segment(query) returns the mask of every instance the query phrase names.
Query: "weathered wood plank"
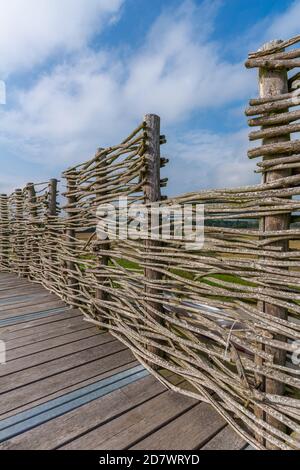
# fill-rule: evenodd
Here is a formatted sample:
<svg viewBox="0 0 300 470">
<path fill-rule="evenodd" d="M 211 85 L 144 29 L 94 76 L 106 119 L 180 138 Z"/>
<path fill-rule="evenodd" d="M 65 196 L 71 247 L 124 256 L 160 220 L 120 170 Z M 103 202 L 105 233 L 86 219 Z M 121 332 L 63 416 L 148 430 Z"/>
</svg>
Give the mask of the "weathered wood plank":
<svg viewBox="0 0 300 470">
<path fill-rule="evenodd" d="M 7 312 L 13 309 L 20 309 L 29 307 L 33 305 L 42 305 L 49 302 L 56 302 L 58 301 L 57 297 L 52 294 L 47 293 L 41 293 L 32 295 L 32 294 L 28 295 L 28 299 L 18 301 L 14 300 L 12 303 L 9 299 L 5 302 L 1 301 L 0 306 L 0 319 L 2 319 L 2 314 Z"/>
<path fill-rule="evenodd" d="M 83 362 L 70 369 L 61 372 L 42 379 L 37 382 L 31 383 L 1 395 L 1 408 L 0 413 L 2 418 L 37 405 L 51 399 L 55 398 L 89 383 L 114 373 L 124 366 L 128 368 L 136 365 L 132 353 L 128 350 L 123 350 L 102 358 L 97 351 L 95 355 L 94 360 Z"/>
<path fill-rule="evenodd" d="M 223 429 L 206 444 L 200 450 L 242 450 L 247 444 L 241 436 L 235 432 L 231 427 L 227 425 L 224 429 Z"/>
<path fill-rule="evenodd" d="M 47 364 L 53 360 L 60 358 L 64 358 L 67 360 L 68 356 L 78 352 L 86 350 L 108 342 L 113 341 L 113 338 L 108 335 L 104 336 L 97 333 L 95 329 L 91 337 L 83 338 L 73 342 L 61 345 L 61 346 L 51 349 L 43 350 L 34 354 L 17 358 L 13 360 L 9 360 L 9 351 L 8 354 L 8 361 L 0 370 L 0 376 L 3 377 L 13 374 L 20 371 L 24 372 L 26 369 L 41 365 Z M 48 341 L 48 347 L 49 345 L 49 339 Z M 1 384 L 0 389 L 1 391 Z"/>
<path fill-rule="evenodd" d="M 140 403 L 144 402 L 157 395 L 163 393 L 164 387 L 152 377 L 147 377 L 92 402 L 85 405 L 54 420 L 48 422 L 34 429 L 1 444 L 0 450 L 9 449 L 46 450 L 54 449 L 75 438 L 93 427 L 98 426 L 131 409 Z"/>
<path fill-rule="evenodd" d="M 117 341 L 111 341 L 107 337 L 108 344 L 101 344 L 98 346 L 85 349 L 75 353 L 71 353 L 67 358 L 63 357 L 26 369 L 14 374 L 10 374 L 2 377 L 0 385 L 0 393 L 3 393 L 33 382 L 67 370 L 71 368 L 87 362 L 92 361 L 100 357 L 104 357 L 106 355 L 110 355 L 125 349 L 127 349 Z M 99 342 L 100 342 L 101 336 L 100 335 Z"/>
<path fill-rule="evenodd" d="M 45 294 L 45 290 L 42 287 L 33 285 L 29 287 L 29 286 L 25 288 L 22 284 L 21 286 L 17 288 L 15 287 L 7 289 L 0 291 L 0 297 L 1 301 L 7 299 L 11 299 L 16 298 L 20 296 L 24 296 L 32 294 L 37 294 L 41 293 Z"/>
<path fill-rule="evenodd" d="M 144 403 L 103 426 L 94 430 L 65 446 L 66 449 L 97 449 L 116 450 L 128 448 L 134 445 L 134 443 L 159 428 L 165 423 L 177 417 L 188 410 L 196 404 L 196 400 L 182 396 L 171 391 L 167 391 L 162 395 L 160 395 Z"/>
<path fill-rule="evenodd" d="M 73 318 L 59 321 L 59 324 L 55 325 L 54 324 L 38 325 L 37 327 L 33 327 L 33 332 L 26 331 L 20 336 L 19 332 L 13 332 L 9 334 L 11 335 L 16 334 L 16 336 L 3 335 L 0 328 L 0 335 L 2 339 L 6 341 L 6 350 L 16 349 L 25 346 L 61 336 L 67 334 L 78 331 L 86 329 L 91 328 L 88 323 L 83 321 L 82 316 Z"/>
<path fill-rule="evenodd" d="M 53 352 L 61 346 L 80 341 L 81 340 L 96 336 L 100 334 L 95 328 L 86 326 L 86 329 L 80 329 L 79 331 L 71 332 L 66 332 L 63 334 L 54 338 L 49 338 L 43 341 L 37 341 L 28 345 L 12 349 L 7 349 L 7 356 L 6 358 L 7 362 L 13 361 L 16 367 L 16 360 L 19 360 L 21 365 L 23 360 L 29 356 L 28 360 L 32 359 L 31 360 L 33 365 L 35 361 L 35 357 L 40 353 L 44 351 L 48 353 L 47 357 L 51 359 Z M 24 367 L 26 364 L 24 361 Z"/>
<path fill-rule="evenodd" d="M 194 407 L 157 431 L 131 448 L 133 450 L 143 449 L 152 450 L 161 450 L 165 449 L 172 450 L 188 450 L 197 448 L 206 442 L 220 430 L 225 424 L 224 419 L 209 405 L 205 403 L 199 403 Z M 184 432 L 178 432 L 178 429 L 184 430 Z"/>
<path fill-rule="evenodd" d="M 8 308 L 5 312 L 1 312 L 0 316 L 0 320 L 8 319 L 13 317 L 29 315 L 33 313 L 45 311 L 50 310 L 56 308 L 63 308 L 67 306 L 63 301 L 57 300 L 52 301 L 43 302 L 39 301 L 35 304 L 24 307 L 16 308 Z"/>
<path fill-rule="evenodd" d="M 82 315 L 77 311 L 71 309 L 62 312 L 58 314 L 50 314 L 45 317 L 40 318 L 28 321 L 28 320 L 21 321 L 16 324 L 5 326 L 1 326 L 0 329 L 1 338 L 5 339 L 5 335 L 9 334 L 10 338 L 23 336 L 28 333 L 31 333 L 32 329 L 38 327 L 42 325 L 50 325 L 57 322 L 69 319 L 75 318 L 75 316 L 82 319 Z"/>
</svg>

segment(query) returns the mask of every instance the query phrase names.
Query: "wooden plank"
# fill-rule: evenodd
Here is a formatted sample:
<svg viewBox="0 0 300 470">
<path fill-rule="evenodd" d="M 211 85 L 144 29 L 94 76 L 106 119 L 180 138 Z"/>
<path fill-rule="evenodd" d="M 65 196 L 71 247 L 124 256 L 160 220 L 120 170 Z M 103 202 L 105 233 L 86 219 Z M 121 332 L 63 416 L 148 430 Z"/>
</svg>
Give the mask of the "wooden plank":
<svg viewBox="0 0 300 470">
<path fill-rule="evenodd" d="M 57 337 L 77 331 L 84 330 L 93 327 L 83 320 L 82 316 L 81 316 L 59 321 L 52 324 L 40 325 L 33 328 L 34 332 L 25 331 L 24 335 L 10 338 L 11 339 L 6 339 L 4 334 L 3 336 L 0 329 L 0 335 L 1 339 L 5 340 L 6 344 L 6 349 L 7 351 L 43 341 L 47 339 L 53 339 Z M 12 332 L 11 335 L 14 333 L 16 332 Z"/>
<path fill-rule="evenodd" d="M 91 337 L 89 337 L 72 342 L 52 349 L 48 349 L 37 353 L 9 361 L 0 368 L 0 377 L 6 377 L 17 372 L 24 372 L 27 370 L 39 365 L 45 365 L 54 360 L 59 358 L 63 358 L 67 361 L 69 356 L 75 353 L 86 350 L 113 340 L 113 338 L 109 335 L 101 335 L 95 330 Z M 3 381 L 1 380 L 0 390 L 2 390 L 1 386 Z M 47 340 L 49 346 L 51 340 Z"/>
<path fill-rule="evenodd" d="M 69 308 L 67 307 L 56 307 L 58 308 L 53 308 L 45 310 L 39 311 L 33 313 L 29 313 L 25 315 L 19 315 L 0 320 L 0 328 L 2 328 L 28 322 L 30 321 L 48 317 L 52 315 L 60 315 L 69 310 Z"/>
<path fill-rule="evenodd" d="M 15 413 L 57 397 L 82 386 L 90 381 L 92 382 L 104 374 L 112 375 L 121 366 L 131 367 L 134 360 L 132 353 L 128 350 L 123 350 L 107 356 L 99 357 L 99 352 L 95 352 L 93 361 L 82 361 L 73 368 L 61 372 L 42 379 L 37 382 L 29 384 L 1 395 L 1 407 L 0 411 L 1 419 Z"/>
<path fill-rule="evenodd" d="M 41 353 L 39 352 L 45 351 L 49 352 L 53 349 L 55 349 L 63 345 L 65 345 L 95 336 L 101 333 L 95 328 L 91 326 L 88 326 L 84 329 L 80 329 L 79 331 L 64 333 L 54 338 L 48 338 L 43 341 L 37 341 L 28 345 L 27 345 L 12 349 L 6 349 L 7 352 L 6 357 L 6 362 L 14 361 L 23 359 L 27 356 L 35 355 L 30 359 L 34 360 L 36 353 Z M 52 354 L 49 354 L 50 359 Z"/>
<path fill-rule="evenodd" d="M 107 344 L 101 344 L 98 346 L 83 350 L 76 353 L 72 353 L 67 357 L 61 357 L 52 361 L 17 372 L 19 373 L 12 374 L 2 377 L 0 385 L 0 393 L 2 393 L 13 390 L 16 388 L 59 373 L 87 362 L 92 361 L 100 357 L 103 357 L 125 349 L 118 341 L 111 341 L 107 338 Z M 99 336 L 99 340 L 104 337 L 103 335 Z"/>
<path fill-rule="evenodd" d="M 50 313 L 46 317 L 38 318 L 34 320 L 25 320 L 16 324 L 9 325 L 0 327 L 1 340 L 6 335 L 10 334 L 10 338 L 23 336 L 27 333 L 31 333 L 32 329 L 42 325 L 46 326 L 61 321 L 74 318 L 82 318 L 82 314 L 77 311 L 73 309 L 62 311 L 62 312 L 58 314 Z"/>
<path fill-rule="evenodd" d="M 205 403 L 200 403 L 188 411 L 164 426 L 159 430 L 130 448 L 132 450 L 146 449 L 149 450 L 161 450 L 165 449 L 172 450 L 192 450 L 198 448 L 206 442 L 220 430 L 224 427 L 225 421 L 211 406 Z M 180 428 L 181 432 L 177 432 Z"/>
<path fill-rule="evenodd" d="M 37 304 L 29 305 L 25 307 L 7 308 L 5 312 L 1 312 L 0 316 L 0 320 L 2 320 L 18 316 L 28 315 L 29 314 L 48 310 L 55 308 L 64 307 L 68 306 L 63 302 L 58 299 L 44 302 L 37 301 Z"/>
<path fill-rule="evenodd" d="M 41 405 L 33 407 L 25 412 L 15 414 L 15 415 L 0 422 L 0 441 L 5 441 L 26 432 L 51 420 L 53 420 L 65 414 L 73 411 L 95 400 L 103 397 L 115 391 L 150 375 L 148 371 L 140 365 L 134 368 L 126 370 L 117 374 L 113 374 L 106 378 L 96 382 L 86 387 L 82 387 L 68 394 L 64 394 L 60 397 L 49 401 Z"/>
<path fill-rule="evenodd" d="M 223 429 L 206 444 L 200 450 L 242 450 L 247 444 L 243 438 L 238 434 L 228 425 Z"/>
<path fill-rule="evenodd" d="M 136 442 L 162 426 L 165 423 L 179 416 L 194 407 L 198 401 L 170 391 L 166 392 L 142 404 L 103 426 L 92 431 L 80 437 L 63 448 L 68 449 L 98 449 L 115 450 L 126 449 L 132 446 Z"/>
<path fill-rule="evenodd" d="M 2 300 L 7 299 L 11 299 L 16 298 L 22 296 L 30 295 L 34 294 L 45 293 L 45 289 L 39 286 L 32 285 L 32 286 L 28 287 L 30 286 L 24 287 L 25 286 L 16 287 L 9 289 L 5 290 L 7 291 L 2 290 L 0 293 L 0 299 Z"/>
<path fill-rule="evenodd" d="M 11 283 L 15 282 L 16 283 L 23 283 L 30 282 L 25 279 L 20 277 L 19 278 L 16 274 L 8 275 L 9 274 L 1 276 L 0 283 L 0 285 L 4 285 L 4 284 L 9 282 Z"/>
<path fill-rule="evenodd" d="M 41 284 L 30 282 L 27 280 L 21 278 L 13 277 L 15 278 L 0 281 L 0 287 L 1 291 L 5 290 L 5 289 L 17 287 L 21 287 L 25 289 L 34 286 L 38 288 L 42 288 Z"/>
<path fill-rule="evenodd" d="M 25 284 L 23 279 L 14 278 L 13 280 L 9 280 L 2 282 L 0 282 L 0 292 L 9 291 L 10 291 L 15 288 L 24 289 L 32 287 L 40 288 L 41 289 L 44 287 L 39 284 L 27 281 Z"/>
<path fill-rule="evenodd" d="M 0 300 L 0 318 L 1 316 L 1 312 L 6 311 L 12 308 L 17 308 L 26 307 L 30 305 L 34 305 L 38 303 L 42 303 L 46 298 L 46 301 L 53 300 L 51 301 L 58 300 L 57 296 L 46 291 L 44 292 L 32 293 L 28 293 L 20 295 L 16 297 L 11 297 Z"/>
<path fill-rule="evenodd" d="M 154 378 L 150 376 L 146 378 L 115 391 L 110 394 L 83 406 L 54 420 L 48 422 L 34 429 L 1 444 L 0 450 L 9 449 L 25 449 L 44 450 L 57 448 L 92 428 L 108 421 L 147 400 L 164 392 L 164 387 Z"/>
</svg>

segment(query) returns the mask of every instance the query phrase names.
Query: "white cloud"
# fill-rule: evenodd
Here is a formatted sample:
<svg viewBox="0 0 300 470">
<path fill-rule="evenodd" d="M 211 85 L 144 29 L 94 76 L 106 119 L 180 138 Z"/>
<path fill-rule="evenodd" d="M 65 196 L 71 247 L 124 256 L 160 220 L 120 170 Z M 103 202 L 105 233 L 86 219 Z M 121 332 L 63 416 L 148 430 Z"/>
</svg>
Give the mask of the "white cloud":
<svg viewBox="0 0 300 470">
<path fill-rule="evenodd" d="M 170 157 L 170 191 L 176 195 L 178 186 L 184 192 L 190 192 L 192 188 L 220 188 L 238 186 L 254 183 L 259 181 L 260 177 L 254 173 L 255 167 L 255 162 L 251 161 L 247 158 L 248 141 L 247 133 L 247 129 L 226 134 L 208 131 L 204 129 L 185 133 L 176 136 L 174 135 L 167 153 Z"/>
<path fill-rule="evenodd" d="M 45 45 L 41 39 L 41 51 L 33 49 L 35 57 L 31 62 L 41 61 L 58 48 L 74 52 L 59 65 L 55 65 L 48 72 L 37 78 L 32 87 L 16 90 L 12 107 L 1 110 L 0 141 L 14 154 L 48 168 L 49 174 L 71 164 L 88 159 L 98 146 L 104 146 L 116 143 L 139 122 L 146 111 L 162 115 L 163 131 L 167 133 L 169 145 L 164 149 L 170 156 L 171 163 L 166 172 L 170 178 L 170 190 L 173 194 L 205 187 L 220 187 L 246 184 L 259 180 L 254 174 L 255 163 L 247 159 L 248 138 L 246 130 L 226 132 L 210 131 L 204 115 L 219 111 L 220 121 L 234 119 L 236 129 L 244 128 L 246 124 L 241 108 L 241 100 L 246 100 L 255 94 L 256 84 L 254 74 L 244 69 L 243 64 L 223 59 L 222 45 L 211 41 L 210 34 L 213 28 L 216 2 L 206 2 L 198 8 L 193 2 L 186 2 L 177 10 L 168 10 L 159 17 L 145 36 L 144 44 L 139 50 L 123 51 L 116 49 L 93 51 L 88 48 L 88 40 L 96 29 L 95 23 L 96 11 L 100 14 L 96 28 L 103 26 L 103 18 L 118 11 L 121 1 L 110 2 L 91 0 L 87 2 L 63 0 L 63 11 L 75 5 L 68 13 L 69 26 L 65 33 L 62 26 L 59 34 L 52 34 L 52 27 L 57 21 L 57 4 L 47 24 L 45 35 Z M 179 132 L 182 124 L 192 120 L 199 110 L 204 117 L 198 130 L 191 132 Z M 283 18 L 286 24 L 300 2 L 293 4 Z M 276 18 L 267 31 L 270 36 L 280 24 Z M 25 61 L 24 56 L 21 62 L 15 61 L 16 70 L 21 70 Z M 262 41 L 266 29 L 260 33 Z M 212 125 L 217 130 L 219 121 Z M 32 39 L 28 33 L 28 45 Z"/>
<path fill-rule="evenodd" d="M 213 6 L 216 2 L 206 3 L 198 9 L 192 2 L 185 2 L 178 11 L 168 11 L 157 20 L 148 35 L 146 45 L 136 55 L 132 61 L 128 80 L 125 87 L 125 96 L 141 113 L 144 109 L 153 110 L 160 113 L 168 122 L 186 118 L 192 110 L 204 108 L 214 108 L 224 104 L 245 97 L 251 83 L 242 63 L 234 64 L 223 61 L 221 57 L 222 49 L 208 39 L 208 34 L 212 28 L 215 10 Z"/>
<path fill-rule="evenodd" d="M 85 46 L 87 42 L 95 32 L 99 32 L 115 16 L 124 0 L 4 0 L 0 0 L 0 74 L 3 78 L 12 72 L 29 71 L 33 66 L 44 62 L 49 55 L 59 51 L 70 52 L 78 50 Z"/>
<path fill-rule="evenodd" d="M 266 40 L 269 41 L 275 39 L 287 39 L 295 35 L 299 34 L 300 3 L 300 0 L 295 0 L 287 10 L 274 18 L 272 22 L 266 30 L 265 33 Z"/>
<path fill-rule="evenodd" d="M 199 109 L 209 110 L 245 97 L 249 92 L 251 81 L 242 64 L 232 64 L 221 59 L 221 53 L 216 44 L 210 42 L 207 36 L 213 24 L 214 2 L 207 2 L 200 8 L 186 1 L 179 10 L 168 11 L 160 16 L 146 36 L 144 46 L 125 57 L 116 51 L 102 51 L 97 53 L 86 49 L 40 78 L 32 88 L 16 92 L 14 109 L 3 113 L 1 127 L 3 133 L 19 154 L 22 150 L 23 159 L 65 164 L 87 158 L 96 147 L 111 144 L 140 120 L 145 112 L 153 112 L 162 115 L 164 128 L 171 124 L 179 123 Z M 199 30 L 199 23 L 206 26 Z"/>
</svg>

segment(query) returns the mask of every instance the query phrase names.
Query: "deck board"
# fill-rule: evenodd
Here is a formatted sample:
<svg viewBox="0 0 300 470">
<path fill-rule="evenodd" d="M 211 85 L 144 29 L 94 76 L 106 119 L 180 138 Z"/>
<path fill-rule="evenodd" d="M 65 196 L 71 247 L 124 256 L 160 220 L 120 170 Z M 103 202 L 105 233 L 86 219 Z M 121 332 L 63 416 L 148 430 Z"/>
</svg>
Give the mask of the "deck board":
<svg viewBox="0 0 300 470">
<path fill-rule="evenodd" d="M 48 292 L 41 286 L 13 274 L 0 273 L 0 340 L 6 341 L 7 359 L 6 365 L 0 365 L 0 450 L 11 449 L 154 449 L 232 449 L 239 450 L 247 445 L 210 406 L 169 390 L 153 377 L 137 362 L 129 349 L 109 334 L 98 329 L 85 321 L 79 311 L 68 306 L 55 295 Z M 166 372 L 174 384 L 183 380 L 179 377 Z"/>
</svg>

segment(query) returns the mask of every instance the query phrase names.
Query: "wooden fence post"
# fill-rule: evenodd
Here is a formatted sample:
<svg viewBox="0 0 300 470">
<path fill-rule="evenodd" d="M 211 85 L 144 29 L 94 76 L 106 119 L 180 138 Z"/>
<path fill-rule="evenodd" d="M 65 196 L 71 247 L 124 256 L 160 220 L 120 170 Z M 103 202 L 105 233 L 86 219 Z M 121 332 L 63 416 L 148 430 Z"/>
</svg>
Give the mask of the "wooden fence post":
<svg viewBox="0 0 300 470">
<path fill-rule="evenodd" d="M 97 278 L 98 285 L 95 292 L 95 298 L 100 302 L 104 302 L 108 299 L 109 295 L 108 294 L 103 287 L 108 281 L 108 278 L 104 278 L 103 276 Z M 108 266 L 109 262 L 109 256 L 103 254 L 98 258 L 100 267 L 103 266 L 103 267 Z M 95 189 L 101 189 L 105 186 L 106 180 L 106 176 L 98 177 L 99 182 L 96 184 Z M 101 244 L 100 250 L 104 252 L 110 249 L 110 245 L 109 240 L 107 243 Z M 99 167 L 104 170 L 107 168 L 107 163 L 104 158 L 102 165 Z M 97 153 L 99 153 L 105 149 L 99 148 Z M 104 196 L 104 192 L 100 193 Z M 105 312 L 106 310 L 104 307 L 103 309 Z M 97 193 L 96 196 L 97 198 Z"/>
<path fill-rule="evenodd" d="M 10 245 L 9 222 L 9 217 L 8 198 L 6 194 L 2 194 L 0 197 L 0 202 L 1 232 L 0 237 L 1 235 L 1 264 L 4 269 L 9 269 L 9 259 Z"/>
<path fill-rule="evenodd" d="M 26 243 L 25 258 L 26 265 L 25 269 L 26 275 L 30 277 L 30 264 L 32 261 L 32 267 L 34 267 L 35 263 L 39 263 L 39 259 L 35 260 L 35 256 L 38 251 L 38 244 L 36 239 L 35 241 L 35 225 L 37 221 L 38 212 L 36 204 L 37 200 L 35 187 L 33 183 L 28 183 L 26 187 L 28 199 L 28 205 L 29 203 L 28 212 L 31 220 L 27 220 L 26 223 L 29 224 L 29 234 L 26 234 L 26 238 L 25 245 Z"/>
<path fill-rule="evenodd" d="M 48 212 L 48 216 L 53 217 L 55 217 L 57 214 L 57 183 L 58 183 L 57 179 L 51 179 L 49 183 L 49 197 Z"/>
<path fill-rule="evenodd" d="M 25 261 L 24 252 L 25 238 L 24 211 L 24 202 L 23 193 L 22 189 L 19 188 L 15 190 L 15 209 L 14 232 L 14 245 L 13 247 L 15 255 L 15 264 L 18 275 L 24 275 L 24 267 Z"/>
<path fill-rule="evenodd" d="M 58 234 L 56 228 L 53 224 L 57 215 L 57 179 L 52 179 L 49 181 L 48 192 L 48 201 L 47 220 L 48 218 L 47 229 L 48 231 L 47 236 L 49 240 L 49 251 L 47 254 L 49 264 L 47 267 L 47 273 L 48 271 L 47 279 L 51 286 L 52 280 L 52 270 L 55 277 L 55 271 L 54 266 L 55 260 L 57 256 L 57 252 L 55 248 L 57 247 L 57 238 Z"/>
<path fill-rule="evenodd" d="M 261 98 L 269 98 L 289 92 L 288 91 L 288 77 L 286 69 L 272 70 L 260 67 L 259 72 L 259 89 Z M 277 231 L 289 229 L 290 223 L 290 217 L 287 213 L 282 215 L 272 215 L 261 218 L 260 227 L 262 231 Z M 262 388 L 267 394 L 284 395 L 284 386 L 281 382 L 269 378 L 265 378 Z M 286 320 L 288 316 L 286 309 L 266 302 L 262 302 L 263 311 L 270 315 Z M 263 176 L 263 183 L 270 183 L 278 179 L 290 176 L 292 170 L 276 170 L 266 171 Z M 274 356 L 274 363 L 285 366 L 287 352 L 266 346 L 264 350 Z M 268 138 L 263 139 L 263 145 L 280 142 L 284 142 L 290 140 L 290 135 Z M 285 428 L 284 424 L 269 416 L 263 416 L 267 423 L 284 432 Z M 276 246 L 281 247 L 282 251 L 288 251 L 288 241 L 272 242 L 272 246 Z M 261 49 L 267 50 L 283 41 L 276 40 L 265 44 Z M 274 339 L 284 341 L 284 337 L 278 335 L 274 335 Z M 266 447 L 270 449 L 275 447 L 266 441 Z M 264 157 L 263 160 L 267 160 L 275 157 L 273 156 Z M 262 417 L 261 411 L 257 410 L 257 416 Z M 288 111 L 283 109 L 281 112 Z"/>
<path fill-rule="evenodd" d="M 77 213 L 76 208 L 77 202 L 77 198 L 75 194 L 77 188 L 77 184 L 78 174 L 75 170 L 67 174 L 67 200 L 68 202 L 66 212 L 69 218 L 68 227 L 66 231 L 67 250 L 70 258 L 75 258 L 76 254 L 76 219 Z M 67 271 L 67 283 L 71 293 L 70 298 L 71 304 L 75 306 L 78 301 L 76 301 L 76 296 L 78 295 L 79 287 L 78 281 L 77 277 L 76 264 L 72 259 L 68 259 L 66 263 Z"/>
<path fill-rule="evenodd" d="M 146 171 L 144 187 L 143 186 L 145 204 L 155 203 L 161 201 L 160 176 L 161 161 L 160 154 L 160 117 L 153 114 L 147 114 L 144 118 L 147 138 L 146 145 L 145 159 L 146 161 Z M 145 268 L 144 273 L 146 283 L 145 286 L 145 292 L 148 297 L 157 295 L 159 291 L 155 285 L 158 281 L 162 279 L 162 274 L 153 268 Z M 162 323 L 162 319 L 153 312 L 153 310 L 163 313 L 163 307 L 160 301 L 146 300 L 149 307 L 148 313 L 159 323 Z M 151 249 L 160 246 L 160 242 L 149 237 L 145 242 L 145 250 L 151 253 Z M 162 353 L 158 347 L 148 346 L 148 351 L 154 354 L 162 356 Z M 154 369 L 158 369 L 160 367 L 152 363 L 151 365 Z M 148 219 L 148 231 L 150 228 L 150 216 Z"/>
</svg>

